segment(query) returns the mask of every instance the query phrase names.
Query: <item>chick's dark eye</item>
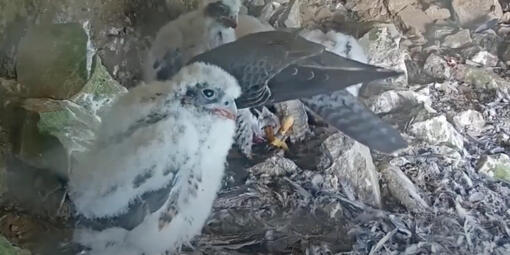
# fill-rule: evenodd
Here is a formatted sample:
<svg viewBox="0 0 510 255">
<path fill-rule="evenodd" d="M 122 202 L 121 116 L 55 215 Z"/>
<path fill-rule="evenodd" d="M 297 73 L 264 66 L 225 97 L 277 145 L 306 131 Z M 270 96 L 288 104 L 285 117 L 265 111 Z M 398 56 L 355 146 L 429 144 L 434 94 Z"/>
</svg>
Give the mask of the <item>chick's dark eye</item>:
<svg viewBox="0 0 510 255">
<path fill-rule="evenodd" d="M 215 93 L 213 90 L 209 89 L 205 89 L 203 90 L 202 91 L 203 95 L 207 98 L 211 98 L 214 97 Z"/>
</svg>

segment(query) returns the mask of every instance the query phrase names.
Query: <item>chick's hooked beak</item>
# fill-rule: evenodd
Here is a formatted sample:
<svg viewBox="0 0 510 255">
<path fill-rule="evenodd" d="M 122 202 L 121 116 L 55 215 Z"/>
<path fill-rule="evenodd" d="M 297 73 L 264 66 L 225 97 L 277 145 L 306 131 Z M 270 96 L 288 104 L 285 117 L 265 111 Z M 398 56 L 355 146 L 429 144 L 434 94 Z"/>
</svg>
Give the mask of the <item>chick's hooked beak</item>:
<svg viewBox="0 0 510 255">
<path fill-rule="evenodd" d="M 220 22 L 226 27 L 229 27 L 235 29 L 237 26 L 238 21 L 238 17 L 236 16 L 225 16 L 220 18 Z"/>
<path fill-rule="evenodd" d="M 213 113 L 217 115 L 226 119 L 234 120 L 235 121 L 236 120 L 237 112 L 237 108 L 234 100 L 228 100 L 223 103 L 222 106 L 220 106 L 213 108 Z"/>
</svg>

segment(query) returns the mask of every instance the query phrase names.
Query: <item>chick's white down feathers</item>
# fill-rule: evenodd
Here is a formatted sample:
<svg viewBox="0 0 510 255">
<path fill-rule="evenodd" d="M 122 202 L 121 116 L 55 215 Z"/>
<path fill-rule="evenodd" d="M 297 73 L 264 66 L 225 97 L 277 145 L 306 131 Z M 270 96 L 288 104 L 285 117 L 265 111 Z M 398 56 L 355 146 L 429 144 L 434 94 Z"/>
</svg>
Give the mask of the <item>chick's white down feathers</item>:
<svg viewBox="0 0 510 255">
<path fill-rule="evenodd" d="M 153 82 L 149 84 L 136 87 L 126 94 L 122 96 L 113 104 L 111 109 L 102 116 L 103 123 L 97 135 L 97 141 L 96 148 L 91 149 L 90 154 L 82 156 L 79 163 L 72 172 L 70 180 L 71 195 L 75 196 L 74 202 L 79 212 L 90 218 L 98 217 L 113 216 L 120 213 L 127 208 L 128 202 L 137 196 L 140 190 L 131 190 L 130 182 L 135 178 L 143 164 L 150 166 L 149 161 L 156 165 L 155 161 L 171 153 L 162 148 L 156 149 L 162 139 L 167 139 L 176 134 L 180 134 L 182 130 L 190 132 L 206 125 L 212 125 L 209 121 L 196 120 L 201 123 L 197 126 L 189 121 L 198 113 L 181 107 L 179 99 L 183 96 L 187 89 L 195 84 L 213 81 L 215 86 L 234 98 L 240 96 L 240 88 L 234 78 L 216 66 L 199 63 L 195 63 L 182 69 L 170 82 Z M 112 143 L 116 139 L 120 139 L 119 135 L 128 132 L 129 127 L 134 126 L 153 112 L 166 112 L 172 117 L 175 113 L 180 119 L 165 125 L 147 126 L 151 132 L 141 129 L 135 140 L 127 139 L 118 143 Z M 193 142 L 198 137 L 185 137 L 182 144 L 169 144 L 174 152 L 177 149 L 184 151 L 189 147 L 198 147 Z M 157 188 L 167 181 L 163 178 L 157 178 L 160 183 L 156 184 Z M 140 154 L 140 158 L 129 158 L 130 154 Z M 180 113 L 187 114 L 190 120 L 183 118 Z M 140 187 L 151 191 L 151 185 Z M 115 192 L 107 193 L 113 187 L 117 187 Z M 119 197 L 118 199 L 112 198 L 116 193 Z M 151 100 L 157 94 L 163 95 Z M 170 104 L 165 104 L 167 100 L 171 100 Z M 146 150 L 147 154 L 143 153 L 142 148 Z M 106 140 L 112 142 L 105 144 Z M 228 132 L 224 132 L 228 138 Z M 109 196 L 103 196 L 106 192 Z M 134 192 L 131 196 L 129 191 Z M 230 126 L 230 122 L 225 122 Z M 122 186 L 126 186 L 124 191 Z"/>
<path fill-rule="evenodd" d="M 168 23 L 159 30 L 146 57 L 144 64 L 144 80 L 147 82 L 157 79 L 157 72 L 161 67 L 154 64 L 156 63 L 162 63 L 173 66 L 171 68 L 177 70 L 195 56 L 226 43 L 233 42 L 236 38 L 234 29 L 225 26 L 214 19 L 205 15 L 205 7 L 214 1 L 207 0 L 202 2 L 199 9 L 183 14 L 176 19 Z M 237 16 L 241 5 L 240 0 L 221 0 L 222 3 L 229 7 L 233 15 Z"/>
<path fill-rule="evenodd" d="M 172 252 L 199 233 L 209 214 L 223 175 L 227 154 L 232 144 L 235 126 L 234 121 L 200 111 L 196 108 L 182 103 L 182 99 L 191 87 L 206 83 L 211 88 L 224 93 L 227 98 L 235 99 L 242 93 L 237 81 L 230 75 L 218 67 L 201 63 L 194 63 L 181 69 L 169 82 L 156 82 L 135 88 L 117 100 L 103 118 L 96 145 L 88 154 L 82 156 L 70 176 L 70 196 L 78 213 L 89 219 L 114 217 L 128 212 L 133 201 L 148 192 L 172 185 L 168 198 L 160 208 L 145 217 L 142 222 L 130 231 L 116 226 L 99 231 L 85 228 L 75 231 L 75 241 L 92 249 L 91 254 L 161 254 L 166 251 Z M 161 225 L 162 215 L 169 212 L 170 208 L 176 209 L 165 224 Z"/>
<path fill-rule="evenodd" d="M 319 30 L 312 30 L 310 31 L 305 31 L 301 33 L 301 36 L 313 42 L 321 44 L 325 46 L 327 50 L 343 57 L 351 59 L 358 61 L 362 63 L 368 63 L 368 58 L 365 53 L 363 49 L 359 43 L 354 37 L 341 33 L 333 31 L 329 31 L 325 33 Z M 357 97 L 362 84 L 358 84 L 345 88 L 348 92 Z"/>
</svg>

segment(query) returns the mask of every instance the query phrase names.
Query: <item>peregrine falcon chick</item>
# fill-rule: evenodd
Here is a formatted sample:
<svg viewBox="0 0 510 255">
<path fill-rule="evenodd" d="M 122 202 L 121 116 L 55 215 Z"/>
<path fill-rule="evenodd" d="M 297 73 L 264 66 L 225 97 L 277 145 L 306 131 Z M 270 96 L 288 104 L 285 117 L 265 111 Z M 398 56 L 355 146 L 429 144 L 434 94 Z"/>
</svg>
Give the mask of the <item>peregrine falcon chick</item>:
<svg viewBox="0 0 510 255">
<path fill-rule="evenodd" d="M 74 234 L 75 241 L 90 249 L 90 254 L 156 255 L 175 252 L 200 232 L 210 212 L 223 176 L 227 154 L 233 142 L 236 114 L 235 99 L 240 95 L 241 90 L 235 78 L 218 67 L 198 62 L 184 67 L 169 81 L 155 82 L 137 87 L 118 99 L 104 116 L 102 126 L 98 131 L 97 140 L 92 150 L 79 159 L 69 182 L 70 197 L 78 214 L 78 227 Z"/>
<path fill-rule="evenodd" d="M 206 51 L 226 43 L 234 41 L 236 38 L 234 29 L 237 25 L 238 14 L 241 6 L 240 0 L 204 0 L 202 4 L 198 9 L 182 15 L 164 26 L 159 30 L 149 52 L 147 54 L 144 65 L 144 80 L 147 82 L 155 80 L 166 80 L 171 78 L 184 65 L 193 57 Z"/>
<path fill-rule="evenodd" d="M 325 33 L 320 30 L 316 29 L 317 30 L 304 31 L 299 34 L 308 40 L 317 43 L 319 43 L 325 46 L 327 50 L 332 52 L 338 55 L 346 58 L 355 60 L 359 62 L 367 64 L 368 62 L 368 57 L 359 43 L 355 38 L 349 35 L 337 32 L 331 30 Z M 361 83 L 359 84 L 353 85 L 345 89 L 354 96 L 358 98 L 359 91 L 362 85 Z"/>
</svg>

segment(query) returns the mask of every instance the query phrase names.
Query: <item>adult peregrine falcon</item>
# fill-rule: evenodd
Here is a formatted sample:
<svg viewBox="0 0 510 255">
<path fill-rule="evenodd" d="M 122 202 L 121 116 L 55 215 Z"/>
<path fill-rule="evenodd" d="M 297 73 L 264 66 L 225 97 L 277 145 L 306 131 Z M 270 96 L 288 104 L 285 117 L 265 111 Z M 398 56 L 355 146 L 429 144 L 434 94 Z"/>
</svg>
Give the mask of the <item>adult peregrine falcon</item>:
<svg viewBox="0 0 510 255">
<path fill-rule="evenodd" d="M 264 31 L 246 35 L 233 42 L 225 44 L 194 57 L 190 62 L 199 61 L 217 65 L 236 77 L 242 89 L 242 94 L 236 101 L 239 109 L 254 107 L 294 99 L 300 99 L 313 110 L 326 119 L 332 124 L 351 137 L 373 149 L 389 153 L 408 145 L 398 131 L 380 119 L 376 115 L 359 103 L 355 97 L 342 90 L 356 84 L 400 75 L 401 73 L 389 70 L 342 57 L 325 49 L 323 45 L 305 39 L 295 32 L 275 31 Z M 335 100 L 336 107 L 330 107 L 331 103 L 326 95 L 338 90 Z"/>
</svg>

